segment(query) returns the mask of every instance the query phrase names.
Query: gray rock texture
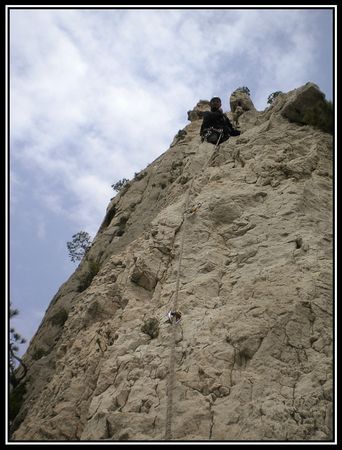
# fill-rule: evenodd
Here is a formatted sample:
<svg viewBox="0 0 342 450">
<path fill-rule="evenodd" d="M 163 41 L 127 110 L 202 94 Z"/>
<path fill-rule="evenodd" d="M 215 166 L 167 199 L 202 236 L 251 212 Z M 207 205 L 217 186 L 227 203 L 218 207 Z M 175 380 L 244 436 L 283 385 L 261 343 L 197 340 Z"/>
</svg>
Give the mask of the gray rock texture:
<svg viewBox="0 0 342 450">
<path fill-rule="evenodd" d="M 91 248 L 74 273 L 53 298 L 24 358 L 27 367 L 26 390 L 20 410 L 12 425 L 12 440 L 61 440 L 164 441 L 169 404 L 170 352 L 174 349 L 174 373 L 171 426 L 173 440 L 197 440 L 330 441 L 333 434 L 333 165 L 332 135 L 311 126 L 298 123 L 292 109 L 309 108 L 320 96 L 319 88 L 309 85 L 302 103 L 303 87 L 282 95 L 262 113 L 251 107 L 239 116 L 240 136 L 232 137 L 217 148 L 199 139 L 200 117 L 193 109 L 190 120 L 169 149 L 126 185 L 111 201 Z M 165 315 L 172 309 L 179 277 L 178 307 L 183 317 L 177 325 L 170 324 Z M 209 104 L 202 100 L 197 106 L 197 112 L 206 109 Z M 189 205 L 185 212 L 185 203 L 189 194 Z M 178 264 L 182 242 L 182 261 Z"/>
<path fill-rule="evenodd" d="M 231 111 L 234 113 L 237 109 L 237 108 L 241 107 L 242 111 L 250 111 L 248 110 L 254 111 L 256 110 L 254 105 L 251 99 L 249 94 L 246 93 L 248 92 L 243 91 L 241 87 L 232 93 L 229 100 Z"/>
</svg>

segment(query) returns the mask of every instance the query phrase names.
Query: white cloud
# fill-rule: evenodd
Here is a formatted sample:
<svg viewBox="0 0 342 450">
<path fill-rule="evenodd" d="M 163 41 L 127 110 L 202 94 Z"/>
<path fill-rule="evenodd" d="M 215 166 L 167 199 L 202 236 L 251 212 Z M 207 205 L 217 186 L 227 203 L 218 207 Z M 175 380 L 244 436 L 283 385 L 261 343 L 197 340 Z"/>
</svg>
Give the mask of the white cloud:
<svg viewBox="0 0 342 450">
<path fill-rule="evenodd" d="M 46 224 L 42 216 L 41 216 L 37 218 L 37 235 L 38 239 L 43 240 L 45 239 L 47 235 Z"/>
<path fill-rule="evenodd" d="M 309 12 L 295 10 L 268 11 L 256 10 L 38 10 L 11 10 L 11 134 L 14 143 L 11 150 L 15 155 L 15 163 L 25 165 L 43 183 L 42 196 L 44 202 L 58 212 L 69 211 L 69 218 L 79 221 L 93 216 L 92 228 L 100 221 L 109 199 L 110 185 L 118 179 L 131 176 L 166 150 L 176 132 L 187 124 L 186 112 L 194 106 L 199 99 L 217 95 L 218 87 L 225 90 L 227 105 L 231 90 L 251 82 L 257 91 L 251 93 L 257 108 L 266 104 L 267 95 L 276 90 L 290 90 L 306 82 L 314 58 L 315 36 L 309 26 Z M 75 215 L 68 204 L 67 195 L 69 191 L 72 205 L 78 204 L 83 213 Z"/>
</svg>

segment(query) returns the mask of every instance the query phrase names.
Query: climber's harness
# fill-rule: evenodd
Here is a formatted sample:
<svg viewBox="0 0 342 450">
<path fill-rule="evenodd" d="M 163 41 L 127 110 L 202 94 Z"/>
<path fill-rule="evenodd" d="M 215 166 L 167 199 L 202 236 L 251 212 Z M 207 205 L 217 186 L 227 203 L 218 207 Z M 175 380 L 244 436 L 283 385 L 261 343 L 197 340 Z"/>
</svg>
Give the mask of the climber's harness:
<svg viewBox="0 0 342 450">
<path fill-rule="evenodd" d="M 219 129 L 212 127 L 211 127 L 207 129 L 204 129 L 204 133 L 202 135 L 202 142 L 205 140 L 210 143 L 216 144 L 221 138 L 221 137 L 223 133 L 223 129 Z"/>
</svg>

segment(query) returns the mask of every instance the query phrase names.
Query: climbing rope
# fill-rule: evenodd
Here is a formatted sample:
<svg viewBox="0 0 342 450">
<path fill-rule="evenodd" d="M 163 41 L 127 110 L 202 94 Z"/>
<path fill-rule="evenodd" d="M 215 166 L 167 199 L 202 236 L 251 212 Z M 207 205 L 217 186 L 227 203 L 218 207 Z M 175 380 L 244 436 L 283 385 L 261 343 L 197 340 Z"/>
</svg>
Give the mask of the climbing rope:
<svg viewBox="0 0 342 450">
<path fill-rule="evenodd" d="M 167 388 L 166 422 L 165 431 L 165 440 L 172 440 L 173 391 L 174 391 L 175 369 L 176 327 L 177 322 L 175 314 L 171 319 L 171 345 L 169 367 L 169 374 Z M 180 248 L 177 271 L 176 283 L 173 307 L 174 312 L 178 311 L 178 299 L 180 279 L 181 267 L 183 255 L 184 243 L 186 233 L 187 213 L 189 206 L 190 197 L 195 177 L 194 175 L 189 186 L 186 198 L 185 206 L 183 212 L 183 220 L 181 226 L 183 229 L 181 240 Z M 221 133 L 213 151 L 213 152 L 202 167 L 201 172 L 202 174 L 204 172 L 218 147 L 222 136 L 222 133 Z"/>
</svg>

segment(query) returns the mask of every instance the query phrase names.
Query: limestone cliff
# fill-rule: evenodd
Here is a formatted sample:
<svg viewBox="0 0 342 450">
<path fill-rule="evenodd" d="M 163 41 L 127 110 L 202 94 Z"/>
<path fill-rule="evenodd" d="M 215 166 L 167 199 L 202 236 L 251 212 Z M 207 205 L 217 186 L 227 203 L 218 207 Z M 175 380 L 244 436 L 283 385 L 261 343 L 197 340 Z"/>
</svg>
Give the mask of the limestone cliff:
<svg viewBox="0 0 342 450">
<path fill-rule="evenodd" d="M 333 432 L 333 280 L 332 225 L 333 197 L 332 136 L 300 119 L 324 104 L 324 97 L 316 85 L 309 83 L 289 93 L 279 95 L 266 111 L 258 112 L 249 98 L 238 117 L 241 135 L 224 142 L 213 153 L 214 145 L 200 141 L 201 113 L 210 106 L 203 99 L 188 115 L 190 123 L 176 135 L 169 149 L 131 180 L 111 201 L 93 244 L 75 272 L 54 297 L 24 357 L 27 367 L 21 407 L 12 425 L 12 440 L 219 440 L 323 440 L 331 440 Z M 169 324 L 166 314 L 175 307 L 175 297 L 182 320 L 176 324 Z M 231 97 L 231 105 L 236 105 L 237 92 Z M 234 109 L 227 114 L 233 121 Z"/>
</svg>

